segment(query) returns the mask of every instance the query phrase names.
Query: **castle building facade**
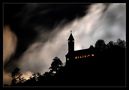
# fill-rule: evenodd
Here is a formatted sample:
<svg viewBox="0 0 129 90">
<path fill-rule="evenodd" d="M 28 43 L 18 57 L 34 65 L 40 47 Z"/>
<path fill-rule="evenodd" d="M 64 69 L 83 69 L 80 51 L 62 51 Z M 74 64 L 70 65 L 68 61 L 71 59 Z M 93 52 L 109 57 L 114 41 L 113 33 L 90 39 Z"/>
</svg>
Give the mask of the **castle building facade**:
<svg viewBox="0 0 129 90">
<path fill-rule="evenodd" d="M 72 34 L 73 33 L 71 33 L 68 39 L 68 53 L 66 55 L 66 64 L 69 62 L 77 62 L 75 61 L 79 62 L 83 61 L 84 63 L 84 61 L 89 62 L 86 60 L 90 60 L 90 58 L 94 58 L 95 56 L 94 50 L 95 49 L 91 48 L 80 50 L 76 50 L 75 52 L 74 47 L 74 38 Z"/>
</svg>

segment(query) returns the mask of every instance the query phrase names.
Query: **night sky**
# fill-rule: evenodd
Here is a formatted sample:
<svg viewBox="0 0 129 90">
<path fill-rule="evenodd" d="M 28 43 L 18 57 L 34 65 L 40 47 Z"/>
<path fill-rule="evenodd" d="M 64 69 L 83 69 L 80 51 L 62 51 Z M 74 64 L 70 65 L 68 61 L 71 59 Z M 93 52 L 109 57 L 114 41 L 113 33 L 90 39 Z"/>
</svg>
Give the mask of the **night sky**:
<svg viewBox="0 0 129 90">
<path fill-rule="evenodd" d="M 4 83 L 8 83 L 11 79 L 9 76 L 10 72 L 12 72 L 16 66 L 20 68 L 22 73 L 25 74 L 31 72 L 38 72 L 43 73 L 49 69 L 47 68 L 49 68 L 53 58 L 57 56 L 58 57 L 65 63 L 65 56 L 67 52 L 67 40 L 70 34 L 71 29 L 75 40 L 75 50 L 77 50 L 89 48 L 90 45 L 94 45 L 97 40 L 100 39 L 104 39 L 107 44 L 110 40 L 115 41 L 119 38 L 123 40 L 126 40 L 126 4 L 124 3 L 99 3 L 89 4 L 91 3 L 85 4 L 41 4 L 35 3 L 31 4 L 4 4 L 4 22 L 3 37 L 4 41 L 3 44 L 4 48 L 3 52 L 4 52 L 3 58 L 4 62 Z M 27 75 L 24 76 L 27 77 Z"/>
</svg>

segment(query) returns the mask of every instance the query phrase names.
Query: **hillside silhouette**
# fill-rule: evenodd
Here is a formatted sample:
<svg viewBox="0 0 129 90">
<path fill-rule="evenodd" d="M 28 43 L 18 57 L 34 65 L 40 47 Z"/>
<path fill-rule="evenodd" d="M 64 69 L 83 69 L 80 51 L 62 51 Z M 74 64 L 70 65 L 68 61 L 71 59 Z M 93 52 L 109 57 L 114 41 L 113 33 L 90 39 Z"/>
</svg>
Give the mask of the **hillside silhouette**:
<svg viewBox="0 0 129 90">
<path fill-rule="evenodd" d="M 107 86 L 124 86 L 125 84 L 125 68 L 126 42 L 123 40 L 119 39 L 115 42 L 111 41 L 108 43 L 106 45 L 104 40 L 100 40 L 96 41 L 95 46 L 90 45 L 89 50 L 94 52 L 95 54 L 95 56 L 81 60 L 69 60 L 63 67 L 63 64 L 60 58 L 56 57 L 54 58 L 52 63 L 49 71 L 44 73 L 43 75 L 39 73 L 35 73 L 29 80 L 23 80 L 25 79 L 20 77 L 21 75 L 19 70 L 17 68 L 12 74 L 13 79 L 11 85 L 14 86 L 60 86 L 58 85 L 65 86 Z M 17 78 L 15 77 L 16 75 L 17 77 Z"/>
</svg>

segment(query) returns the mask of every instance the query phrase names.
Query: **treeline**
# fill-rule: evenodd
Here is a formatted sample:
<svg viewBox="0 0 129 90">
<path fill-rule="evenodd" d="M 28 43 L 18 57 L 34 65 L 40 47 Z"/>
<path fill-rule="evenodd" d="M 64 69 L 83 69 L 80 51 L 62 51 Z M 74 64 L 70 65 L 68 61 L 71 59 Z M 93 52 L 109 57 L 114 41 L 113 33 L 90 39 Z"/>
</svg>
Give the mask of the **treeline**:
<svg viewBox="0 0 129 90">
<path fill-rule="evenodd" d="M 57 57 L 54 58 L 52 64 L 51 62 L 51 67 L 50 67 L 48 72 L 46 72 L 43 74 L 38 73 L 34 73 L 30 79 L 28 80 L 26 80 L 23 78 L 19 68 L 16 68 L 12 74 L 12 79 L 13 77 L 12 84 L 10 85 L 15 86 L 53 86 L 64 85 L 62 86 L 69 85 L 76 85 L 83 86 L 81 85 L 88 86 L 103 86 L 101 85 L 108 86 L 117 86 L 117 85 L 121 86 L 125 84 L 125 64 L 126 46 L 126 42 L 123 40 L 119 39 L 115 42 L 111 41 L 110 42 L 106 44 L 104 40 L 100 40 L 96 41 L 95 46 L 90 45 L 89 49 L 94 51 L 94 52 L 96 56 L 91 60 L 91 58 L 87 59 L 88 60 L 93 62 L 89 63 L 85 63 L 86 61 L 81 62 L 81 64 L 79 64 L 73 65 L 74 61 L 72 62 L 71 63 L 71 64 L 63 66 L 63 64 L 61 60 Z"/>
</svg>

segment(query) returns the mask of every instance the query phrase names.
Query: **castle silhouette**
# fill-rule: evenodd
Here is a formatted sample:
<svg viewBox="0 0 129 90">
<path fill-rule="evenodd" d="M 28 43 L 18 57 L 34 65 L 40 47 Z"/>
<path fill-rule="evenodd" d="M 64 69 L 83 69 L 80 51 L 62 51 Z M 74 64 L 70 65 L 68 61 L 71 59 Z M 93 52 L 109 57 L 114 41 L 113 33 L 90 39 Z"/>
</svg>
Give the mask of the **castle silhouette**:
<svg viewBox="0 0 129 90">
<path fill-rule="evenodd" d="M 77 50 L 75 52 L 74 47 L 74 38 L 72 34 L 72 31 L 68 39 L 68 53 L 66 55 L 66 64 L 68 64 L 70 62 L 77 62 L 75 61 L 79 62 L 83 61 L 84 63 L 84 60 L 87 60 L 88 63 L 88 59 L 93 58 L 95 57 L 95 53 L 93 48 L 92 47 L 87 49 Z"/>
</svg>

